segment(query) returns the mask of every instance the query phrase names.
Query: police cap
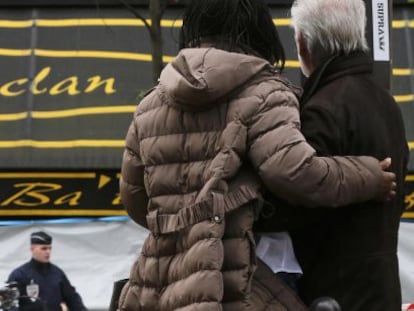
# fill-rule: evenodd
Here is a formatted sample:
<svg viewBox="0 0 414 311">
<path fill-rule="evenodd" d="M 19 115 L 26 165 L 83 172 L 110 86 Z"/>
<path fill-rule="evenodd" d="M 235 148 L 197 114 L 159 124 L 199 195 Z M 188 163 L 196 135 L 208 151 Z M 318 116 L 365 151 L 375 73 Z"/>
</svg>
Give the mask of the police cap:
<svg viewBox="0 0 414 311">
<path fill-rule="evenodd" d="M 44 232 L 42 231 L 38 231 L 40 232 L 33 232 L 31 235 L 31 244 L 35 244 L 50 245 L 52 242 L 52 237 Z"/>
</svg>

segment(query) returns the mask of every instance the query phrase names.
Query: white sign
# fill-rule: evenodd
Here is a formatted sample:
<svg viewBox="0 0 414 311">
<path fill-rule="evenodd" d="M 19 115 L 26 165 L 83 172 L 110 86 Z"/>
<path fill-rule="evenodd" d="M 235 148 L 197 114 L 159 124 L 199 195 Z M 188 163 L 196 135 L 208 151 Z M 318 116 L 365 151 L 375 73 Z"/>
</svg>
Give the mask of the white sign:
<svg viewBox="0 0 414 311">
<path fill-rule="evenodd" d="M 374 61 L 390 61 L 390 48 L 389 25 L 389 13 L 388 0 L 372 0 L 372 12 L 373 16 L 372 20 L 373 28 L 373 43 Z"/>
</svg>

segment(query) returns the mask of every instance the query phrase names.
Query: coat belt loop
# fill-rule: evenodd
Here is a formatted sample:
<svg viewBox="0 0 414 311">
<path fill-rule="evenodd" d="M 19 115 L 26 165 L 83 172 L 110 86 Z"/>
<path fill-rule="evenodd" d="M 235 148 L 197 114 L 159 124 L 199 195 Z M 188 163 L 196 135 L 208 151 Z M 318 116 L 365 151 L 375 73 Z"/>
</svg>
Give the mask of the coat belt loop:
<svg viewBox="0 0 414 311">
<path fill-rule="evenodd" d="M 224 196 L 223 194 L 218 192 L 213 191 L 211 192 L 212 198 L 212 208 L 213 214 L 212 221 L 216 222 L 217 223 L 221 223 L 223 220 L 225 215 Z"/>
<path fill-rule="evenodd" d="M 151 211 L 146 217 L 148 228 L 150 231 L 156 235 L 157 235 L 160 233 L 160 229 L 158 219 L 158 209 L 154 211 Z"/>
</svg>

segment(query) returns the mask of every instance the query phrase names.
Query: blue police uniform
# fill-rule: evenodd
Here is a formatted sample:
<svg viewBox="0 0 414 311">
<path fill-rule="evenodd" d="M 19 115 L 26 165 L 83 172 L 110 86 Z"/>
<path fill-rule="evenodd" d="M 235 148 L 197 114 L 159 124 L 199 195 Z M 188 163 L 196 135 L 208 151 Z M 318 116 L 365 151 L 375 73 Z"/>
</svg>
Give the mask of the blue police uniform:
<svg viewBox="0 0 414 311">
<path fill-rule="evenodd" d="M 39 297 L 41 304 L 41 308 L 45 311 L 62 311 L 60 303 L 64 302 L 71 311 L 85 311 L 86 309 L 79 294 L 77 293 L 75 289 L 70 283 L 64 272 L 60 268 L 53 264 L 49 263 L 41 263 L 33 259 L 12 271 L 7 282 L 17 282 L 19 291 L 21 296 L 27 296 L 26 286 L 32 283 L 38 284 L 39 288 Z M 20 298 L 20 310 L 40 309 L 29 306 L 34 303 L 32 303 L 30 299 L 26 298 Z"/>
</svg>

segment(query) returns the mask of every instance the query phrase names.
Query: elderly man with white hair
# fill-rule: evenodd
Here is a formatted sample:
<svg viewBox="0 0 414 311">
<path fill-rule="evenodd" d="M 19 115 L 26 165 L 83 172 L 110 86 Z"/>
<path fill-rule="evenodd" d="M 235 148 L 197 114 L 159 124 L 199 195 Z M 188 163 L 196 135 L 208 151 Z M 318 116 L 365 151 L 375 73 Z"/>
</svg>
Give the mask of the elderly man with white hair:
<svg viewBox="0 0 414 311">
<path fill-rule="evenodd" d="M 328 296 L 336 299 L 344 311 L 401 311 L 401 297 L 397 253 L 399 221 L 405 206 L 403 185 L 407 166 L 408 150 L 403 121 L 399 107 L 387 90 L 380 86 L 373 75 L 373 62 L 370 56 L 365 35 L 366 19 L 365 6 L 363 0 L 295 0 L 291 9 L 292 21 L 301 68 L 307 78 L 301 100 L 301 111 L 302 131 L 308 141 L 321 156 L 346 155 L 369 155 L 378 158 L 391 157 L 392 163 L 390 170 L 396 174 L 398 187 L 396 198 L 383 202 L 370 201 L 336 209 L 308 209 L 297 207 L 288 207 L 282 212 L 288 214 L 278 219 L 286 219 L 296 254 L 304 273 L 299 283 L 299 293 L 307 304 L 319 297 Z"/>
</svg>

